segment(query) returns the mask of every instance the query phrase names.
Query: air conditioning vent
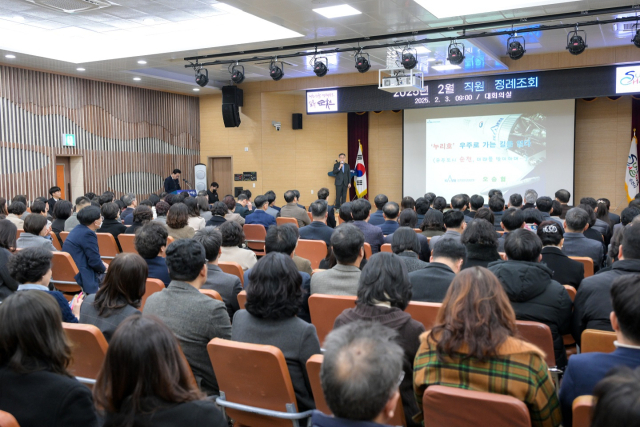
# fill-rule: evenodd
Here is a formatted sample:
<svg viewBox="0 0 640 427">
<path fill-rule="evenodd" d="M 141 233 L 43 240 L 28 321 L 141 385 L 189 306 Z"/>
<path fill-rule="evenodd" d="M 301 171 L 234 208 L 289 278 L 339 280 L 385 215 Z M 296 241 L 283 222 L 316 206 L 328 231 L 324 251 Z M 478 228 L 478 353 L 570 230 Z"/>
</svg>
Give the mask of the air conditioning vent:
<svg viewBox="0 0 640 427">
<path fill-rule="evenodd" d="M 70 14 L 72 14 L 101 9 L 114 5 L 111 1 L 105 0 L 23 0 L 29 3 L 34 4 L 49 9 Z"/>
</svg>

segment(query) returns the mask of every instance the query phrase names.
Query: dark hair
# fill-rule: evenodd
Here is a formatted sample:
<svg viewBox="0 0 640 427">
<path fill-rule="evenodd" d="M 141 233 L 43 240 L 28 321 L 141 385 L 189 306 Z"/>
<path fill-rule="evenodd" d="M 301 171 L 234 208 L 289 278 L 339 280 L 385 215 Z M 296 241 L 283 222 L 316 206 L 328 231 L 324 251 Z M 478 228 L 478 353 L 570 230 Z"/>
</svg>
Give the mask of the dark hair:
<svg viewBox="0 0 640 427">
<path fill-rule="evenodd" d="M 146 199 L 140 202 L 140 206 L 146 206 L 150 208 L 154 206 L 152 202 L 148 199 Z"/>
<path fill-rule="evenodd" d="M 126 205 L 120 199 L 116 199 L 114 202 L 118 207 L 121 211 L 125 209 L 126 207 Z"/>
<path fill-rule="evenodd" d="M 98 197 L 97 196 L 95 193 L 91 192 L 86 192 L 84 196 L 90 201 Z"/>
<path fill-rule="evenodd" d="M 525 218 L 522 210 L 518 209 L 508 209 L 502 216 L 501 221 L 504 227 L 505 231 L 512 231 L 521 228 L 525 222 Z"/>
<path fill-rule="evenodd" d="M 592 207 L 588 204 L 581 204 L 577 206 L 577 207 L 582 209 L 587 212 L 589 218 L 589 222 L 590 227 L 594 227 L 596 220 L 596 215 Z"/>
<path fill-rule="evenodd" d="M 625 259 L 640 259 L 640 224 L 632 224 L 625 227 L 622 242 L 621 241 L 623 255 Z"/>
<path fill-rule="evenodd" d="M 228 210 L 232 212 L 235 208 L 236 204 L 235 200 L 233 196 L 228 195 L 223 198 L 222 202 L 227 206 Z"/>
<path fill-rule="evenodd" d="M 400 227 L 405 227 L 416 228 L 417 224 L 417 216 L 416 212 L 412 209 L 403 209 L 398 219 L 398 223 Z"/>
<path fill-rule="evenodd" d="M 58 186 L 54 186 L 49 189 L 49 195 L 53 195 L 53 193 L 60 191 L 61 191 L 61 188 Z"/>
<path fill-rule="evenodd" d="M 562 207 L 561 203 L 557 200 L 554 199 L 552 202 L 552 209 L 550 213 L 551 216 L 560 216 L 562 213 Z"/>
<path fill-rule="evenodd" d="M 571 230 L 581 233 L 589 222 L 589 216 L 587 212 L 583 209 L 578 207 L 574 207 L 567 212 L 565 217 L 565 221 L 567 226 L 567 231 Z"/>
<path fill-rule="evenodd" d="M 598 203 L 605 203 L 608 210 L 610 209 L 610 200 L 606 198 L 599 198 L 598 201 Z"/>
<path fill-rule="evenodd" d="M 521 207 L 523 203 L 523 199 L 521 195 L 517 193 L 513 193 L 509 198 L 509 203 L 510 203 L 512 207 Z"/>
<path fill-rule="evenodd" d="M 340 153 L 338 157 L 343 156 L 347 157 L 346 156 L 345 153 Z"/>
<path fill-rule="evenodd" d="M 414 199 L 409 196 L 407 196 L 402 198 L 401 203 L 400 205 L 402 210 L 409 209 L 414 209 L 416 204 Z"/>
<path fill-rule="evenodd" d="M 198 196 L 196 199 L 197 205 L 200 212 L 206 212 L 210 211 L 210 207 L 209 205 L 208 198 L 205 194 L 205 196 Z M 203 192 L 206 193 L 206 191 Z"/>
<path fill-rule="evenodd" d="M 7 263 L 7 268 L 12 278 L 22 284 L 31 283 L 35 283 L 41 280 L 51 268 L 51 262 L 53 255 L 50 250 L 40 247 L 33 247 L 20 250 L 10 257 Z"/>
<path fill-rule="evenodd" d="M 319 199 L 326 200 L 330 194 L 329 189 L 328 189 L 324 187 L 319 190 L 318 189 L 317 195 Z M 275 197 L 275 194 L 274 192 L 274 196 Z M 274 198 L 274 200 L 276 199 Z"/>
<path fill-rule="evenodd" d="M 313 218 L 324 218 L 327 212 L 328 207 L 327 202 L 323 199 L 318 199 L 310 205 L 309 210 L 311 213 Z"/>
<path fill-rule="evenodd" d="M 222 247 L 236 247 L 242 244 L 245 240 L 245 236 L 243 232 L 243 228 L 237 222 L 233 221 L 224 221 L 218 228 L 222 236 Z"/>
<path fill-rule="evenodd" d="M 444 223 L 447 229 L 452 228 L 459 228 L 464 221 L 464 215 L 461 211 L 455 210 L 451 210 L 444 213 L 443 217 Z"/>
<path fill-rule="evenodd" d="M 433 259 L 440 258 L 440 257 L 449 259 L 453 261 L 464 260 L 466 259 L 466 248 L 463 244 L 459 242 L 454 239 L 443 239 L 441 238 L 436 241 L 433 248 L 432 255 Z"/>
<path fill-rule="evenodd" d="M 148 266 L 144 259 L 139 255 L 134 253 L 120 253 L 111 262 L 107 271 L 103 282 L 96 293 L 95 299 L 93 304 L 99 316 L 108 317 L 128 305 L 139 308 L 141 304 L 141 300 L 145 292 L 148 273 Z"/>
<path fill-rule="evenodd" d="M 359 280 L 356 304 L 361 304 L 373 306 L 381 302 L 389 302 L 392 307 L 404 310 L 407 306 L 412 296 L 412 286 L 409 280 L 406 266 L 403 260 L 395 254 L 381 252 L 373 255 L 362 270 Z"/>
<path fill-rule="evenodd" d="M 284 198 L 286 203 L 291 203 L 293 202 L 295 198 L 295 194 L 294 191 L 290 190 L 289 190 L 284 193 Z"/>
<path fill-rule="evenodd" d="M 176 194 L 168 194 L 164 197 L 164 201 L 170 205 L 171 206 L 181 201 Z"/>
<path fill-rule="evenodd" d="M 505 252 L 509 260 L 533 262 L 538 262 L 542 247 L 542 243 L 539 237 L 534 233 L 529 230 L 521 229 L 517 229 L 507 234 L 504 246 Z"/>
<path fill-rule="evenodd" d="M 91 203 L 91 200 L 88 198 L 83 196 L 79 196 L 81 197 L 76 198 L 75 202 L 76 208 L 76 212 L 79 205 L 87 205 Z"/>
<path fill-rule="evenodd" d="M 420 255 L 421 248 L 419 240 L 416 233 L 413 229 L 406 227 L 399 227 L 393 234 L 391 245 L 393 253 L 398 254 L 408 250 Z"/>
<path fill-rule="evenodd" d="M 156 213 L 158 217 L 162 216 L 166 216 L 171 207 L 171 205 L 165 201 L 160 200 L 162 201 L 157 202 L 155 206 L 156 210 Z"/>
<path fill-rule="evenodd" d="M 552 204 L 553 200 L 549 197 L 543 196 L 544 197 L 539 197 L 536 201 L 536 205 L 537 209 L 541 212 L 550 212 L 552 208 Z"/>
<path fill-rule="evenodd" d="M 152 206 L 154 206 L 162 199 L 156 194 L 151 194 L 148 198 L 148 199 L 152 204 Z"/>
<path fill-rule="evenodd" d="M 39 214 L 32 213 L 27 215 L 24 221 L 23 228 L 25 232 L 30 234 L 39 235 L 47 224 L 47 218 Z"/>
<path fill-rule="evenodd" d="M 416 213 L 420 215 L 424 215 L 430 208 L 430 204 L 428 200 L 422 197 L 416 200 Z"/>
<path fill-rule="evenodd" d="M 441 212 L 446 208 L 447 204 L 446 199 L 443 197 L 439 196 L 434 199 L 432 207 L 437 210 Z"/>
<path fill-rule="evenodd" d="M 0 248 L 4 248 L 11 252 L 15 252 L 16 246 L 17 226 L 10 221 L 6 219 L 0 219 Z"/>
<path fill-rule="evenodd" d="M 351 207 L 351 202 L 344 202 L 340 207 L 339 212 L 339 218 L 346 222 L 350 222 L 353 221 Z"/>
<path fill-rule="evenodd" d="M 541 213 L 541 212 L 536 209 L 524 209 L 526 210 L 522 211 L 525 223 L 530 224 L 534 224 L 539 225 L 544 219 Z"/>
<path fill-rule="evenodd" d="M 640 424 L 640 407 L 638 403 L 640 399 L 640 368 L 632 369 L 627 366 L 621 365 L 613 368 L 607 374 L 593 389 L 593 398 L 596 403 L 593 413 L 590 427 L 626 427 Z"/>
<path fill-rule="evenodd" d="M 495 221 L 495 217 L 492 211 L 488 208 L 483 207 L 477 210 L 474 218 L 477 219 L 482 219 L 487 221 L 492 225 L 494 225 Z"/>
<path fill-rule="evenodd" d="M 134 242 L 135 248 L 142 258 L 147 259 L 153 259 L 158 256 L 163 246 L 167 246 L 168 232 L 166 228 L 162 224 L 155 222 L 149 222 L 137 230 Z"/>
<path fill-rule="evenodd" d="M 388 204 L 388 198 L 386 195 L 382 194 L 378 194 L 374 199 L 374 203 L 376 207 L 378 210 L 383 209 L 383 207 L 387 202 Z"/>
<path fill-rule="evenodd" d="M 153 213 L 150 207 L 145 205 L 141 205 L 136 207 L 133 213 L 133 222 L 138 223 L 145 224 L 149 222 L 153 219 Z"/>
<path fill-rule="evenodd" d="M 441 362 L 445 356 L 451 357 L 463 347 L 467 346 L 469 355 L 478 359 L 483 362 L 497 355 L 497 350 L 508 338 L 516 335 L 516 323 L 515 314 L 510 302 L 501 284 L 494 274 L 484 267 L 472 267 L 463 270 L 455 276 L 448 290 L 437 316 L 436 324 L 433 328 L 427 339 L 436 344 L 436 354 Z"/>
<path fill-rule="evenodd" d="M 181 174 L 181 170 L 176 168 L 177 169 L 174 169 L 172 173 L 175 174 Z"/>
<path fill-rule="evenodd" d="M 616 278 L 612 283 L 610 292 L 612 301 L 613 310 L 618 320 L 619 326 L 622 333 L 635 344 L 640 343 L 640 294 L 639 290 L 640 280 L 640 275 L 636 274 L 628 274 Z"/>
<path fill-rule="evenodd" d="M 420 227 L 422 231 L 430 230 L 441 231 L 445 231 L 444 227 L 443 214 L 438 210 L 434 209 L 430 209 L 425 215 L 422 223 Z"/>
<path fill-rule="evenodd" d="M 256 208 L 256 209 L 260 209 L 265 203 L 268 203 L 268 201 L 267 197 L 263 195 L 258 195 L 254 200 L 254 204 Z"/>
<path fill-rule="evenodd" d="M 136 414 L 151 414 L 169 404 L 180 403 L 204 399 L 203 394 L 198 390 L 177 339 L 170 329 L 155 316 L 130 316 L 121 323 L 111 339 L 102 368 L 98 376 L 94 391 L 94 397 L 97 405 L 113 416 L 113 425 L 128 427 L 136 425 Z"/>
<path fill-rule="evenodd" d="M 607 223 L 612 230 L 613 225 L 609 216 L 609 212 L 608 208 L 606 204 L 603 200 L 599 200 L 597 206 L 596 214 L 596 218 L 601 220 Z"/>
<path fill-rule="evenodd" d="M 108 202 L 108 203 L 103 204 L 100 210 L 101 214 L 104 219 L 113 220 L 117 218 L 120 211 L 118 205 L 112 202 Z M 57 205 L 59 202 L 55 204 Z"/>
<path fill-rule="evenodd" d="M 62 320 L 60 307 L 54 297 L 44 292 L 32 290 L 17 292 L 5 299 L 0 306 L 0 359 L 0 365 L 6 366 L 15 373 L 30 373 L 40 371 L 46 371 L 70 377 L 67 369 L 71 361 L 71 350 L 65 333 L 62 327 Z"/>
<path fill-rule="evenodd" d="M 391 220 L 396 219 L 400 211 L 398 204 L 394 202 L 387 202 L 382 209 L 385 216 L 387 218 Z"/>
<path fill-rule="evenodd" d="M 621 223 L 624 227 L 625 226 L 633 221 L 633 220 L 636 216 L 640 215 L 640 209 L 639 209 L 635 207 L 628 207 L 624 209 L 623 209 L 620 216 L 621 218 Z"/>
<path fill-rule="evenodd" d="M 352 264 L 357 260 L 360 254 L 360 249 L 363 248 L 365 240 L 363 232 L 352 224 L 342 224 L 336 228 L 332 234 L 330 242 L 337 261 L 341 264 Z"/>
<path fill-rule="evenodd" d="M 265 250 L 267 253 L 274 252 L 283 253 L 290 256 L 297 246 L 299 235 L 298 227 L 293 224 L 283 224 L 276 226 L 273 225 L 268 228 L 265 239 Z"/>
<path fill-rule="evenodd" d="M 179 239 L 168 246 L 166 253 L 166 263 L 169 271 L 170 279 L 175 280 L 190 282 L 196 279 L 206 262 L 205 249 L 201 244 L 193 239 Z"/>
<path fill-rule="evenodd" d="M 219 252 L 222 245 L 222 236 L 219 230 L 212 226 L 208 226 L 203 229 L 196 231 L 193 239 L 202 244 L 205 250 L 205 255 L 208 262 L 213 262 L 218 258 Z"/>
<path fill-rule="evenodd" d="M 218 201 L 219 202 L 216 202 L 212 205 L 211 212 L 213 216 L 221 216 L 223 217 L 228 214 L 229 210 L 226 204 L 222 202 Z"/>
<path fill-rule="evenodd" d="M 591 197 L 584 197 L 580 199 L 580 204 L 585 204 L 591 206 L 591 208 L 595 210 L 596 206 L 597 207 L 597 200 Z"/>
<path fill-rule="evenodd" d="M 501 196 L 495 195 L 489 199 L 489 208 L 494 212 L 499 212 L 504 211 L 504 208 L 505 204 L 504 200 Z"/>
<path fill-rule="evenodd" d="M 498 248 L 498 241 L 496 236 L 495 227 L 486 220 L 473 219 L 467 226 L 461 236 L 461 243 L 466 245 L 467 244 L 477 245 Z"/>
<path fill-rule="evenodd" d="M 246 190 L 243 190 L 241 194 L 243 194 L 248 198 L 246 199 L 250 199 L 252 195 L 252 192 L 248 189 L 244 189 Z"/>
<path fill-rule="evenodd" d="M 47 206 L 46 202 L 44 202 L 40 200 L 35 200 L 31 205 L 31 213 L 34 214 L 41 214 L 46 212 Z"/>
<path fill-rule="evenodd" d="M 460 194 L 456 195 L 454 195 L 451 199 L 451 205 L 452 209 L 454 209 L 463 210 L 467 205 L 466 199 L 465 199 L 464 195 Z"/>
<path fill-rule="evenodd" d="M 81 210 L 77 214 L 77 218 L 80 224 L 87 226 L 91 224 L 97 220 L 101 218 L 100 208 L 93 206 L 88 206 Z"/>
<path fill-rule="evenodd" d="M 200 215 L 200 211 L 197 200 L 194 198 L 186 198 L 183 203 L 187 206 L 188 210 L 188 213 L 189 217 L 197 217 Z"/>
<path fill-rule="evenodd" d="M 470 197 L 470 203 L 471 209 L 472 209 L 476 211 L 484 206 L 484 198 L 480 195 L 475 194 Z"/>
<path fill-rule="evenodd" d="M 368 200 L 364 199 L 355 199 L 351 204 L 351 213 L 354 221 L 362 221 L 366 220 L 369 215 L 371 209 L 371 205 Z"/>
<path fill-rule="evenodd" d="M 167 214 L 167 218 L 166 223 L 169 228 L 178 229 L 182 229 L 188 225 L 189 214 L 189 210 L 187 206 L 183 203 L 177 203 L 172 205 Z"/>
<path fill-rule="evenodd" d="M 610 240 L 610 243 L 607 254 L 607 264 L 612 265 L 616 261 L 618 261 L 619 253 L 619 247 L 621 243 L 623 237 L 624 231 L 626 227 L 619 227 L 614 231 L 613 235 Z"/>
<path fill-rule="evenodd" d="M 13 214 L 17 216 L 21 216 L 26 210 L 27 209 L 26 204 L 22 203 L 23 202 L 12 201 L 12 202 L 8 207 L 8 212 L 9 214 Z"/>
<path fill-rule="evenodd" d="M 490 189 L 488 193 L 488 197 L 490 200 L 493 196 L 497 195 L 501 197 L 503 197 L 503 194 L 501 190 L 497 189 Z"/>
<path fill-rule="evenodd" d="M 536 232 L 541 241 L 543 246 L 558 246 L 563 239 L 564 231 L 562 227 L 554 221 L 548 220 L 550 221 L 545 221 L 538 225 L 537 232 Z"/>
<path fill-rule="evenodd" d="M 570 195 L 569 191 L 563 189 L 559 190 L 555 193 L 555 198 L 557 198 L 561 203 L 566 204 L 568 203 L 570 199 Z"/>
<path fill-rule="evenodd" d="M 0 197 L 0 215 L 6 215 L 8 214 L 7 207 L 7 200 L 4 198 Z"/>
<path fill-rule="evenodd" d="M 298 311 L 302 294 L 301 288 L 302 278 L 290 256 L 276 252 L 270 252 L 262 258 L 251 270 L 249 277 L 250 285 L 246 290 L 246 300 L 245 309 L 252 315 L 259 318 L 274 320 L 295 317 Z"/>
</svg>

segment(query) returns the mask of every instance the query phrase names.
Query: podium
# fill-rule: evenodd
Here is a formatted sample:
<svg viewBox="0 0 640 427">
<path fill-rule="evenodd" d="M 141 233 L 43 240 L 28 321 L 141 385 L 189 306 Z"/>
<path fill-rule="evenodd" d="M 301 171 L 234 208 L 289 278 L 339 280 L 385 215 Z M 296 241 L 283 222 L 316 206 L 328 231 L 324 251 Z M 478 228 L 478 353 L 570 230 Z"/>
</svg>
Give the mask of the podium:
<svg viewBox="0 0 640 427">
<path fill-rule="evenodd" d="M 197 191 L 192 189 L 186 189 L 184 190 L 177 190 L 170 193 L 171 194 L 177 195 L 181 193 L 185 193 L 185 192 L 189 194 L 189 196 L 194 197 L 194 198 L 197 197 Z"/>
</svg>

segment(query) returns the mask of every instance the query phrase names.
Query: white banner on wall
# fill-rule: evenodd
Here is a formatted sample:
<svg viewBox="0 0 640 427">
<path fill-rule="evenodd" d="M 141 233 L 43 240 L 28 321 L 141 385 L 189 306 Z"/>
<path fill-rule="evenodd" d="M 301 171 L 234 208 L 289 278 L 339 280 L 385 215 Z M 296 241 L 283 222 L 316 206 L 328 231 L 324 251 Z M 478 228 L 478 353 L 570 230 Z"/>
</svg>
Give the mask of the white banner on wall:
<svg viewBox="0 0 640 427">
<path fill-rule="evenodd" d="M 328 90 L 326 91 L 321 91 L 307 92 L 307 113 L 338 112 L 338 90 Z"/>
</svg>

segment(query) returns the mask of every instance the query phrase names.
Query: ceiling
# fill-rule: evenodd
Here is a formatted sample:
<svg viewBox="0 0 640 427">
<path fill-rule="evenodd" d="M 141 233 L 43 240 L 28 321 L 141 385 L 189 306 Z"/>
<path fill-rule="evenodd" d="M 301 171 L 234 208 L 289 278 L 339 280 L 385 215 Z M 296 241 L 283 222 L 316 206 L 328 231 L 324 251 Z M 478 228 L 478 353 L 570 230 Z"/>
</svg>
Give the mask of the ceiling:
<svg viewBox="0 0 640 427">
<path fill-rule="evenodd" d="M 193 69 L 184 69 L 185 57 L 344 39 L 440 28 L 473 23 L 494 23 L 486 31 L 505 30 L 499 25 L 503 20 L 628 5 L 630 0 L 581 0 L 541 6 L 439 19 L 414 0 L 226 0 L 222 2 L 211 0 L 92 0 L 90 4 L 85 0 L 1 0 L 0 5 L 0 63 L 153 89 L 196 95 L 212 93 L 229 81 L 228 65 L 209 66 L 210 85 L 196 92 Z M 499 58 L 505 55 L 507 35 L 464 40 L 467 59 L 460 70 L 438 71 L 432 68 L 445 60 L 448 42 L 418 44 L 418 56 L 426 75 L 465 73 L 509 69 Z M 628 45 L 633 31 L 621 31 L 622 24 L 585 27 L 589 49 Z M 565 51 L 567 29 L 525 33 L 527 54 Z M 327 55 L 330 74 L 355 73 L 353 52 Z M 314 76 L 308 57 L 286 58 L 285 79 Z M 315 13 L 312 9 L 347 3 L 361 14 L 330 19 Z M 246 81 L 269 80 L 268 64 L 245 63 Z M 369 49 L 372 71 L 387 67 L 388 48 Z M 428 35 L 429 39 L 460 36 L 457 32 L 446 31 Z M 566 21 L 551 21 L 544 24 L 576 23 L 576 18 Z M 399 40 L 391 39 L 367 43 L 373 45 Z M 59 10 L 58 6 L 78 10 L 72 13 Z M 321 47 L 352 47 L 348 45 L 330 45 Z M 598 19 L 611 19 L 613 15 L 604 15 Z M 516 5 L 523 2 L 512 0 L 509 4 Z M 84 7 L 93 7 L 93 10 L 79 11 Z"/>
</svg>

